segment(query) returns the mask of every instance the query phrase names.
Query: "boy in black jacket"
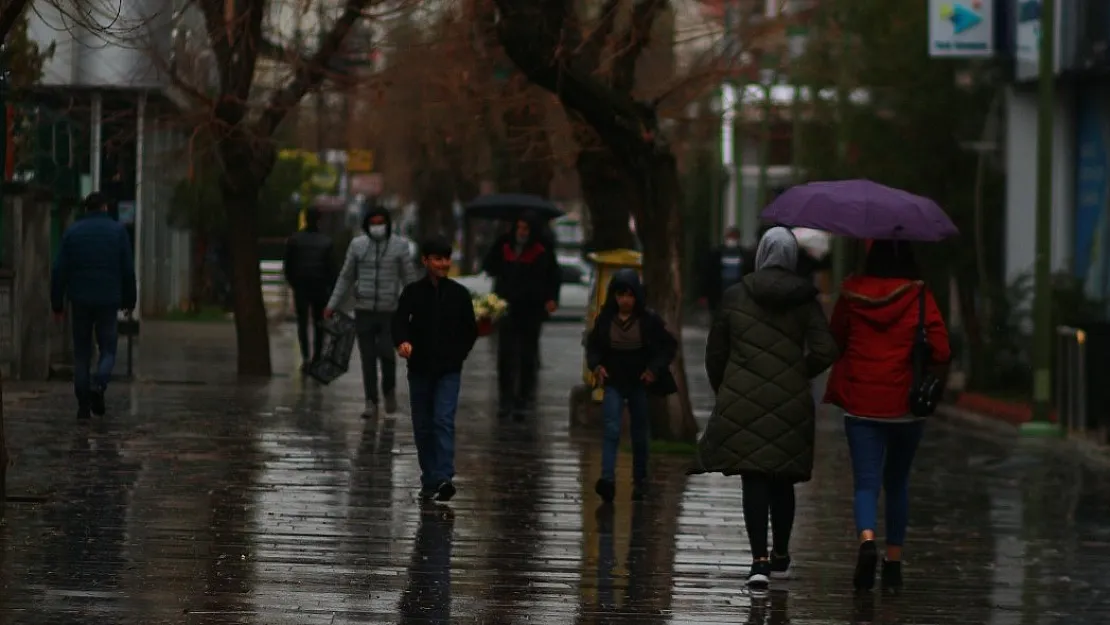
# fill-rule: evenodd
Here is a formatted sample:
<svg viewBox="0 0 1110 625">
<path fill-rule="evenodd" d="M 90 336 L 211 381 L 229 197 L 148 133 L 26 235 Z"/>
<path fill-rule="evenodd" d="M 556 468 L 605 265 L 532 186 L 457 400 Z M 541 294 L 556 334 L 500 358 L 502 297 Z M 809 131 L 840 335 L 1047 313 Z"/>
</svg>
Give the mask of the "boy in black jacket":
<svg viewBox="0 0 1110 625">
<path fill-rule="evenodd" d="M 615 467 L 620 438 L 623 408 L 626 402 L 629 409 L 633 455 L 633 500 L 642 500 L 646 493 L 649 436 L 648 392 L 665 395 L 675 392 L 678 388 L 668 366 L 676 355 L 677 343 L 660 316 L 646 307 L 643 289 L 636 270 L 626 269 L 616 273 L 610 282 L 606 301 L 587 339 L 587 365 L 593 372 L 599 386 L 604 387 L 602 474 L 594 489 L 606 503 L 615 498 Z"/>
<path fill-rule="evenodd" d="M 469 290 L 447 277 L 451 264 L 451 245 L 445 240 L 435 237 L 422 244 L 422 261 L 427 271 L 425 277 L 405 287 L 392 320 L 392 334 L 399 356 L 408 360 L 408 376 L 413 427 L 421 474 L 421 497 L 449 501 L 457 491 L 452 481 L 454 475 L 454 430 L 462 367 L 478 336 L 478 329 Z"/>
</svg>

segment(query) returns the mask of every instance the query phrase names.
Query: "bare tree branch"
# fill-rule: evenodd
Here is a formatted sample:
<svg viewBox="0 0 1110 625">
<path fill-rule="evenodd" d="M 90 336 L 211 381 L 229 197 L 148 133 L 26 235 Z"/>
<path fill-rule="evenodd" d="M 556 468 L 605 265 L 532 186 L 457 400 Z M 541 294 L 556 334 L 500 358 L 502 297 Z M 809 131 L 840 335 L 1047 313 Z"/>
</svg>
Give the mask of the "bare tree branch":
<svg viewBox="0 0 1110 625">
<path fill-rule="evenodd" d="M 25 10 L 30 3 L 30 0 L 7 0 L 0 5 L 0 41 L 6 42 L 9 34 L 13 29 Z"/>
<path fill-rule="evenodd" d="M 650 42 L 651 34 L 657 17 L 668 5 L 668 0 L 641 0 L 634 5 L 630 23 L 620 39 L 617 55 L 613 62 L 612 81 L 614 88 L 621 92 L 630 92 L 634 85 L 636 66 L 644 50 Z"/>
<path fill-rule="evenodd" d="M 259 121 L 258 130 L 265 136 L 271 136 L 286 115 L 309 91 L 318 87 L 326 77 L 326 69 L 330 63 L 341 50 L 345 39 L 372 0 L 348 0 L 341 15 L 333 25 L 330 31 L 325 34 L 316 53 L 305 63 L 298 65 L 294 76 L 288 84 L 274 95 Z"/>
</svg>

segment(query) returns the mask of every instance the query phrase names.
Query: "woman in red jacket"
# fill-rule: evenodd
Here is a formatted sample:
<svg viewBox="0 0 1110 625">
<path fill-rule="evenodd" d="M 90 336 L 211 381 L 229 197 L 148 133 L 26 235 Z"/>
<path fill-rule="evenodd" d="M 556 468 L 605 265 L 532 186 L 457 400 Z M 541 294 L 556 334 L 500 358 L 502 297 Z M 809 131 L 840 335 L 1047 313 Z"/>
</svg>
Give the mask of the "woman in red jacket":
<svg viewBox="0 0 1110 625">
<path fill-rule="evenodd" d="M 855 588 L 868 591 L 874 586 L 879 553 L 875 541 L 879 490 L 886 489 L 886 551 L 882 569 L 882 589 L 896 594 L 902 587 L 901 555 L 908 519 L 908 482 L 911 465 L 924 429 L 924 421 L 910 413 L 909 398 L 913 375 L 910 355 L 920 315 L 919 296 L 925 295 L 925 324 L 935 366 L 946 365 L 951 356 L 946 327 L 932 294 L 925 288 L 908 242 L 875 241 L 868 252 L 863 275 L 850 277 L 843 283 L 830 325 L 842 355 L 831 371 L 825 401 L 843 409 L 854 478 L 854 514 L 860 545 L 854 580 Z"/>
</svg>

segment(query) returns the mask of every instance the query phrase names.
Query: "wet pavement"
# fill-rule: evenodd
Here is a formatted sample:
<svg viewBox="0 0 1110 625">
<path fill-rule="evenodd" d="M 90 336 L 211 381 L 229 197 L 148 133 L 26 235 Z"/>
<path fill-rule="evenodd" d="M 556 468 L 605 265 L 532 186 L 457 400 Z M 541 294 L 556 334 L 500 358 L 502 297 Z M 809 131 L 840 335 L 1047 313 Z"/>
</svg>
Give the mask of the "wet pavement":
<svg viewBox="0 0 1110 625">
<path fill-rule="evenodd" d="M 545 330 L 541 409 L 534 423 L 501 425 L 492 413 L 493 363 L 490 346 L 481 342 L 467 368 L 458 427 L 458 496 L 449 506 L 421 507 L 416 500 L 417 466 L 407 415 L 363 421 L 357 370 L 322 389 L 293 374 L 293 339 L 289 327 L 275 333 L 275 365 L 281 375 L 269 382 L 234 382 L 230 325 L 149 325 L 139 362 L 140 381 L 111 389 L 109 418 L 78 428 L 64 382 L 5 406 L 9 440 L 15 454 L 8 509 L 0 547 L 0 624 L 148 624 L 485 623 L 494 624 L 683 623 L 1085 624 L 1110 623 L 1110 471 L 1086 466 L 1062 445 L 977 434 L 943 423 L 932 424 L 914 473 L 906 593 L 897 599 L 853 598 L 849 582 L 854 554 L 849 466 L 838 418 L 822 418 L 815 481 L 800 488 L 793 550 L 799 574 L 769 594 L 751 596 L 742 583 L 749 562 L 737 480 L 716 476 L 685 477 L 683 458 L 653 458 L 653 498 L 634 506 L 624 488 L 614 506 L 600 508 L 591 488 L 601 466 L 597 439 L 567 430 L 568 389 L 579 380 L 581 358 L 578 327 L 554 325 Z M 696 404 L 705 409 L 709 398 L 698 366 L 692 366 Z M 697 364 L 701 347 L 696 332 L 689 342 L 689 361 Z M 618 478 L 628 480 L 631 462 L 624 455 Z"/>
</svg>

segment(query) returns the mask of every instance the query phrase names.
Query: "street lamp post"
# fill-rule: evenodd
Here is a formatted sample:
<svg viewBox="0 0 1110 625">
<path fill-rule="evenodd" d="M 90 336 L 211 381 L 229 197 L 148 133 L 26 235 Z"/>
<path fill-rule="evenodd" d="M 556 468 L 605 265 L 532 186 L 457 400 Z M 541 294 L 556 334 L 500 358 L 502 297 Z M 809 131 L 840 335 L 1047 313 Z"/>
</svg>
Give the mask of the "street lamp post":
<svg viewBox="0 0 1110 625">
<path fill-rule="evenodd" d="M 1030 436 L 1059 436 L 1060 428 L 1050 422 L 1052 349 L 1053 336 L 1051 270 L 1052 181 L 1055 87 L 1056 0 L 1042 0 L 1040 20 L 1038 124 L 1037 122 L 1036 219 L 1033 318 L 1034 322 L 1033 353 L 1033 419 L 1021 428 L 1022 434 Z"/>
</svg>

